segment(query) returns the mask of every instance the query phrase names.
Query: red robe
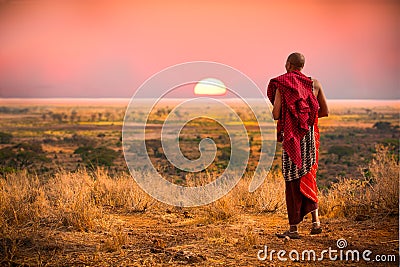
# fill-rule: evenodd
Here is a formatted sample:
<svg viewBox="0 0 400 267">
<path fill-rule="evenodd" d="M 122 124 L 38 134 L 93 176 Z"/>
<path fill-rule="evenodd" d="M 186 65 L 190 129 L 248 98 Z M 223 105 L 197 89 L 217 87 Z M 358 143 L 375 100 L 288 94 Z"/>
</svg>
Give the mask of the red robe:
<svg viewBox="0 0 400 267">
<path fill-rule="evenodd" d="M 318 113 L 319 105 L 317 100 L 313 93 L 313 80 L 298 71 L 293 71 L 277 77 L 271 80 L 268 86 L 267 95 L 270 101 L 274 104 L 275 95 L 277 88 L 280 92 L 282 97 L 282 104 L 281 115 L 277 125 L 278 141 L 282 142 L 283 147 L 291 159 L 297 166 L 300 170 L 302 166 L 301 150 L 300 141 L 309 130 L 309 126 L 313 126 Z"/>
<path fill-rule="evenodd" d="M 277 88 L 281 92 L 282 102 L 281 115 L 278 121 L 277 127 L 278 141 L 282 142 L 283 148 L 299 169 L 302 167 L 301 146 L 300 144 L 301 140 L 309 130 L 309 126 L 314 126 L 314 134 L 316 142 L 316 161 L 309 172 L 300 178 L 299 184 L 299 192 L 313 202 L 301 201 L 301 196 L 292 197 L 292 204 L 296 206 L 295 210 L 296 218 L 292 219 L 292 224 L 297 224 L 302 220 L 303 216 L 317 207 L 316 203 L 318 202 L 317 193 L 316 174 L 318 166 L 319 133 L 318 128 L 318 113 L 319 105 L 317 100 L 313 93 L 313 80 L 298 71 L 294 71 L 282 75 L 271 80 L 268 86 L 267 95 L 270 100 L 273 104 Z M 292 188 L 288 188 L 287 194 L 293 192 Z M 294 203 L 299 201 L 306 203 L 305 206 L 300 203 Z"/>
</svg>

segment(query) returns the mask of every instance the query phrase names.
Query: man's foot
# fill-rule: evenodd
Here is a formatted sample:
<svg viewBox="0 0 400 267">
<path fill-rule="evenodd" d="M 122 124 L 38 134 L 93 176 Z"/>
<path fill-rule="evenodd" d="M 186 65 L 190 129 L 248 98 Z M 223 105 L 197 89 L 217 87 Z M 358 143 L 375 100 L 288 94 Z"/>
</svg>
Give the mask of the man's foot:
<svg viewBox="0 0 400 267">
<path fill-rule="evenodd" d="M 312 235 L 314 235 L 322 233 L 322 227 L 320 226 L 320 222 L 313 222 L 312 225 L 313 225 L 311 230 L 310 233 Z"/>
<path fill-rule="evenodd" d="M 276 233 L 276 235 L 278 238 L 282 238 L 289 237 L 291 239 L 299 239 L 301 238 L 298 232 L 299 231 L 296 231 L 292 232 L 288 230 L 283 233 Z"/>
</svg>

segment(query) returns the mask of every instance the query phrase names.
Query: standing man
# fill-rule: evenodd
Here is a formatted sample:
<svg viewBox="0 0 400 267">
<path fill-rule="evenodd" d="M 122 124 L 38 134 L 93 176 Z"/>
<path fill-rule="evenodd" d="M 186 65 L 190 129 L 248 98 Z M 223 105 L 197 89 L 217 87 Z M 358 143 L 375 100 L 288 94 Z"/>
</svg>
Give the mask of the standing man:
<svg viewBox="0 0 400 267">
<path fill-rule="evenodd" d="M 282 142 L 282 170 L 285 181 L 285 192 L 289 223 L 289 230 L 281 234 L 277 234 L 278 237 L 283 238 L 287 236 L 295 239 L 300 237 L 298 230 L 298 225 L 306 214 L 312 212 L 312 228 L 310 234 L 318 234 L 322 232 L 318 215 L 318 205 L 316 177 L 318 165 L 319 139 L 318 118 L 328 116 L 328 108 L 321 84 L 317 80 L 306 76 L 301 72 L 305 63 L 305 59 L 303 55 L 299 53 L 293 53 L 288 56 L 285 67 L 288 72 L 271 80 L 268 86 L 267 95 L 273 106 L 273 116 L 277 123 L 277 137 L 279 142 Z"/>
</svg>

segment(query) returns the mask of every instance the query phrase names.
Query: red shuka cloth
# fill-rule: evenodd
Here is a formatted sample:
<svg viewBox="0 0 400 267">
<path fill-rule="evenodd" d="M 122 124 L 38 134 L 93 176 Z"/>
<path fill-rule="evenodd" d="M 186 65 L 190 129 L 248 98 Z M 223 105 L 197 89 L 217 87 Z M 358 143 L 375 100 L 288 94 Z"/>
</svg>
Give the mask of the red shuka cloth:
<svg viewBox="0 0 400 267">
<path fill-rule="evenodd" d="M 318 191 L 316 181 L 316 174 L 318 166 L 318 157 L 319 141 L 318 118 L 316 118 L 314 126 L 314 135 L 316 143 L 316 161 L 309 172 L 305 175 L 298 179 L 290 181 L 286 181 L 285 185 L 286 189 L 285 192 L 289 223 L 291 225 L 296 225 L 302 221 L 305 215 L 312 211 L 318 209 L 318 200 L 317 195 Z"/>
<path fill-rule="evenodd" d="M 277 77 L 271 80 L 268 86 L 267 95 L 272 104 L 274 103 L 275 95 L 277 89 L 280 91 L 282 99 L 281 115 L 277 125 L 278 142 L 282 142 L 283 147 L 288 154 L 291 160 L 295 163 L 298 168 L 302 168 L 301 147 L 300 142 L 301 140 L 309 130 L 309 126 L 313 126 L 318 113 L 319 105 L 317 100 L 313 93 L 313 80 L 298 71 L 293 71 Z"/>
<path fill-rule="evenodd" d="M 300 191 L 302 194 L 316 203 L 318 203 L 318 190 L 316 180 L 317 173 L 318 167 L 319 149 L 320 143 L 320 137 L 318 125 L 318 116 L 316 116 L 314 127 L 315 146 L 316 152 L 316 159 L 315 164 L 314 164 L 309 172 L 300 178 L 301 182 L 300 183 Z"/>
<path fill-rule="evenodd" d="M 289 222 L 290 225 L 296 225 L 303 221 L 304 216 L 313 211 L 318 209 L 318 203 L 310 199 L 304 195 L 300 191 L 301 183 L 301 179 L 296 179 L 285 183 L 286 190 L 285 191 L 287 209 Z"/>
</svg>

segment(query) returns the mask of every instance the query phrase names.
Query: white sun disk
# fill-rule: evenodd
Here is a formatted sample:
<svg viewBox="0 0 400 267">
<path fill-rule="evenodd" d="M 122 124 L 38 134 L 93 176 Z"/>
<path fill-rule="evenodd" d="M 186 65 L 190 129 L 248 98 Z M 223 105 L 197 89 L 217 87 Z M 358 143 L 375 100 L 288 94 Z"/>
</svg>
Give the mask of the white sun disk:
<svg viewBox="0 0 400 267">
<path fill-rule="evenodd" d="M 207 79 L 203 79 L 196 84 L 194 88 L 194 93 L 197 95 L 224 95 L 226 92 L 226 87 L 224 83 L 220 80 L 215 78 L 205 78 Z"/>
</svg>

